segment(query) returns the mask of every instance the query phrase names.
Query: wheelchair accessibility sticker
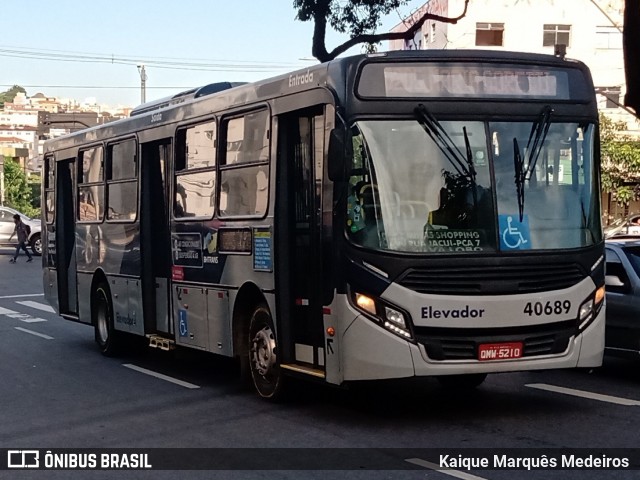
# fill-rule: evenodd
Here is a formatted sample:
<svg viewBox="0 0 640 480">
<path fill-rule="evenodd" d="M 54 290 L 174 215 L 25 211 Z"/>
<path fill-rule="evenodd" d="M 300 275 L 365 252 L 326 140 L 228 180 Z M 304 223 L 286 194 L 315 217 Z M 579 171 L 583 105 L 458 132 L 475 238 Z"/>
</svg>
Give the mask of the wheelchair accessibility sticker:
<svg viewBox="0 0 640 480">
<path fill-rule="evenodd" d="M 532 248 L 529 227 L 528 216 L 524 214 L 522 221 L 519 220 L 519 215 L 515 214 L 509 215 L 499 215 L 500 243 L 501 250 L 524 250 Z"/>
<path fill-rule="evenodd" d="M 187 311 L 181 309 L 178 311 L 179 315 L 179 335 L 180 337 L 184 337 L 188 335 L 188 334 Z"/>
</svg>

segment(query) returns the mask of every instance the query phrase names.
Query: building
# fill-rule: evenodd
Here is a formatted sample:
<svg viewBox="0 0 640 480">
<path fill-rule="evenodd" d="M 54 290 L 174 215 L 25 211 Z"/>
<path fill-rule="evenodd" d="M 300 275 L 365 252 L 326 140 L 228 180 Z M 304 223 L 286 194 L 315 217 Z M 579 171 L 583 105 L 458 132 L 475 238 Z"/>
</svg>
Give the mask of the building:
<svg viewBox="0 0 640 480">
<path fill-rule="evenodd" d="M 455 24 L 450 24 L 428 20 L 411 40 L 396 40 L 390 42 L 390 49 L 480 49 L 521 51 L 534 53 L 555 54 L 555 45 L 565 45 L 567 57 L 582 61 L 590 68 L 598 96 L 600 110 L 614 121 L 624 121 L 628 132 L 622 132 L 640 139 L 640 123 L 636 117 L 621 105 L 626 92 L 622 38 L 624 6 L 624 0 L 470 0 L 466 15 Z M 402 31 L 414 20 L 423 16 L 425 12 L 447 17 L 458 17 L 464 10 L 464 0 L 430 0 L 404 21 L 394 27 L 391 31 Z M 603 195 L 604 214 L 607 218 L 625 215 L 630 212 L 640 212 L 640 201 L 634 201 L 626 206 L 617 204 L 609 195 Z"/>
<path fill-rule="evenodd" d="M 566 45 L 566 56 L 583 61 L 591 70 L 599 97 L 601 110 L 613 119 L 626 121 L 629 134 L 640 136 L 640 126 L 634 116 L 621 107 L 625 86 L 622 38 L 624 0 L 469 0 L 467 14 L 455 24 L 450 24 L 428 20 L 412 40 L 398 40 L 390 42 L 390 49 L 458 49 L 473 48 L 520 51 L 553 54 L 556 43 Z M 426 12 L 448 17 L 456 17 L 464 11 L 464 0 L 430 0 L 417 10 L 408 20 L 420 17 Z M 405 22 L 396 25 L 392 31 L 406 30 Z"/>
<path fill-rule="evenodd" d="M 40 171 L 42 160 L 43 144 L 44 140 L 129 116 L 131 109 L 127 107 L 118 107 L 114 108 L 104 105 L 97 105 L 94 98 L 92 102 L 81 104 L 74 100 L 48 97 L 41 93 L 37 93 L 30 97 L 20 91 L 12 102 L 5 102 L 4 110 L 0 110 L 0 148 L 4 151 L 6 156 L 13 158 L 21 164 L 27 174 Z"/>
</svg>

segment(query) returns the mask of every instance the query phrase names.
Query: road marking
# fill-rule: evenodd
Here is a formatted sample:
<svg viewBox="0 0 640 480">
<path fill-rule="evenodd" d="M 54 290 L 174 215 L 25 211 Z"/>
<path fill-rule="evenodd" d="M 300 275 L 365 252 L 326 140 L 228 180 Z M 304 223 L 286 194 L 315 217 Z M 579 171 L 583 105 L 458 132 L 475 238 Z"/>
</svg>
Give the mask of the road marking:
<svg viewBox="0 0 640 480">
<path fill-rule="evenodd" d="M 545 384 L 528 384 L 524 386 L 532 388 L 579 397 L 626 406 L 640 406 L 640 401 L 618 397 L 594 393 L 586 391 L 568 388 Z"/>
<path fill-rule="evenodd" d="M 55 313 L 55 310 L 50 306 L 49 305 L 33 301 L 18 301 L 15 303 L 36 309 L 52 313 Z"/>
<path fill-rule="evenodd" d="M 438 472 L 447 475 L 458 478 L 464 480 L 486 480 L 485 478 L 481 477 L 468 473 L 456 470 L 450 469 L 441 468 L 440 465 L 418 458 L 411 458 L 409 459 L 405 459 L 406 462 L 421 466 Z"/>
<path fill-rule="evenodd" d="M 184 381 L 167 376 L 163 374 L 146 369 L 132 364 L 123 364 L 124 367 L 161 379 L 190 389 L 197 389 L 201 387 Z"/>
<path fill-rule="evenodd" d="M 20 327 L 13 327 L 17 330 L 27 333 L 46 339 L 51 340 L 55 338 L 41 333 L 30 330 Z"/>
<path fill-rule="evenodd" d="M 33 317 L 27 314 L 16 314 L 12 315 L 6 315 L 8 316 L 16 319 L 26 323 L 34 323 L 45 322 L 48 320 L 41 318 L 37 317 Z"/>
<path fill-rule="evenodd" d="M 0 296 L 0 299 L 5 299 L 18 298 L 29 297 L 44 296 L 44 293 L 40 293 L 38 294 L 24 294 L 14 295 L 4 296 Z"/>
<path fill-rule="evenodd" d="M 11 318 L 19 320 L 26 323 L 32 323 L 45 322 L 48 320 L 42 318 L 34 317 L 30 315 L 17 312 L 6 308 L 0 307 L 0 315 L 4 315 Z"/>
</svg>

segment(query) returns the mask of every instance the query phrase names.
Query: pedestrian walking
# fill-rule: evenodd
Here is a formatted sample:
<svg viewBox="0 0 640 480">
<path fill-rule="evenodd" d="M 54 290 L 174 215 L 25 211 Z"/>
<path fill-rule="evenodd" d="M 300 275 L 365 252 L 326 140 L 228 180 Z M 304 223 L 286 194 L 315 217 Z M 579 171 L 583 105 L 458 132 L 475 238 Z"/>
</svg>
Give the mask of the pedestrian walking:
<svg viewBox="0 0 640 480">
<path fill-rule="evenodd" d="M 30 233 L 30 227 L 22 222 L 21 218 L 19 214 L 15 214 L 13 217 L 15 226 L 14 230 L 9 239 L 10 242 L 14 235 L 17 235 L 18 242 L 14 256 L 10 261 L 10 263 L 15 263 L 20 252 L 22 248 L 28 257 L 27 262 L 31 262 L 33 258 L 26 246 L 27 241 Z"/>
</svg>

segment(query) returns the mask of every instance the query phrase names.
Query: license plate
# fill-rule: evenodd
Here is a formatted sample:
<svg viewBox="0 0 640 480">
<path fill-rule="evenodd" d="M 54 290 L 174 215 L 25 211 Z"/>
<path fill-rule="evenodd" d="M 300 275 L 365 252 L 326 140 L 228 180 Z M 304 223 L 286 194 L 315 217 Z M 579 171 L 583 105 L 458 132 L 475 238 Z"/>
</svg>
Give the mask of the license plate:
<svg viewBox="0 0 640 480">
<path fill-rule="evenodd" d="M 515 342 L 511 343 L 481 344 L 478 348 L 478 360 L 482 361 L 497 360 L 502 360 L 518 358 L 522 357 L 523 350 L 523 346 L 522 342 Z"/>
</svg>

